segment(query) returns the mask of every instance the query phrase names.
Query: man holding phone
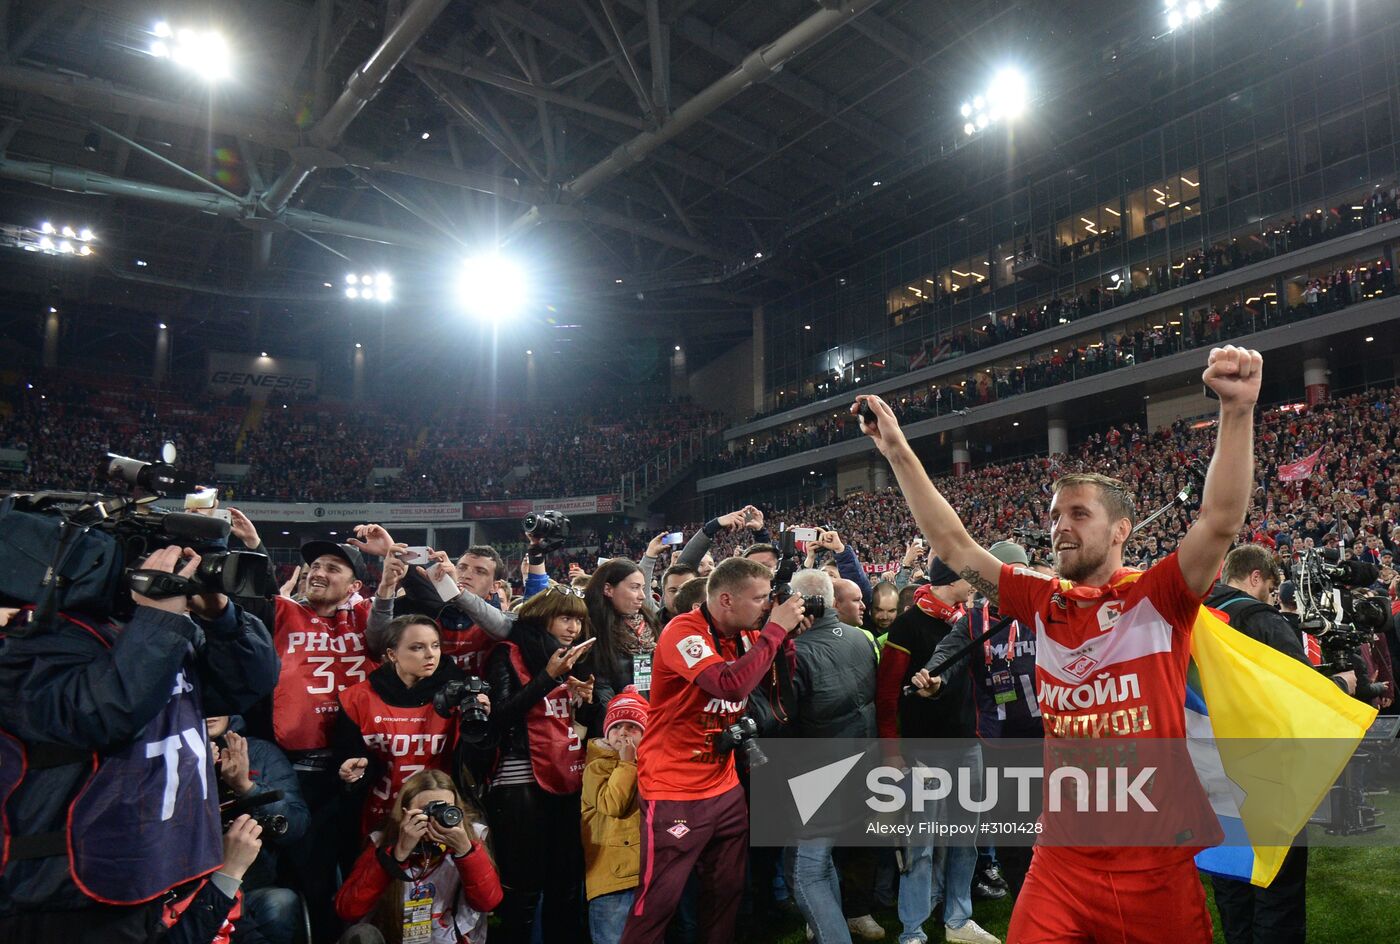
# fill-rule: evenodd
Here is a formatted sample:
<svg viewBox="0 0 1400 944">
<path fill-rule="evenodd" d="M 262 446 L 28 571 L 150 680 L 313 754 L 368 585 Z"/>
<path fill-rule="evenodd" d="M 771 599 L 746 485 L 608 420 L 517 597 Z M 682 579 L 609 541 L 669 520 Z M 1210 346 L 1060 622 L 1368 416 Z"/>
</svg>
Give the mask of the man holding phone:
<svg viewBox="0 0 1400 944">
<path fill-rule="evenodd" d="M 721 734 L 744 715 L 749 698 L 804 617 L 802 598 L 796 594 L 776 606 L 770 599 L 771 571 L 760 562 L 732 557 L 720 563 L 708 578 L 706 602 L 697 610 L 677 615 L 662 632 L 655 651 L 648 736 L 638 750 L 638 784 L 642 807 L 641 880 L 621 941 L 625 944 L 661 942 L 691 871 L 702 860 L 703 900 L 715 903 L 702 941 L 732 942 L 744 879 L 747 850 L 747 806 L 737 774 L 732 750 L 721 750 Z"/>
</svg>

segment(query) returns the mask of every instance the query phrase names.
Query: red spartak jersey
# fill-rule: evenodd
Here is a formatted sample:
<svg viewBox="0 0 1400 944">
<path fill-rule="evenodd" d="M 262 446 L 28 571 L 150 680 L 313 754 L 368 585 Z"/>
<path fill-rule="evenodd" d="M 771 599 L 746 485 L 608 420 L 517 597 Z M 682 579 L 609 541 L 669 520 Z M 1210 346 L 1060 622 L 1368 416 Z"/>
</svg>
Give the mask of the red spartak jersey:
<svg viewBox="0 0 1400 944">
<path fill-rule="evenodd" d="M 450 761 L 458 727 L 456 718 L 444 718 L 437 714 L 432 704 L 414 707 L 401 707 L 388 704 L 373 689 L 371 682 L 367 680 L 352 685 L 340 693 L 339 701 L 348 718 L 358 727 L 366 748 L 366 756 L 372 756 L 384 764 L 385 773 L 371 788 L 362 814 L 361 831 L 363 835 L 378 827 L 391 808 L 393 799 L 410 776 L 427 768 L 450 771 Z"/>
<path fill-rule="evenodd" d="M 1174 552 L 1144 572 L 1119 569 L 1105 588 L 1084 587 L 1013 565 L 1003 565 L 999 582 L 999 609 L 1037 632 L 1036 666 L 1037 696 L 1047 738 L 1186 738 L 1185 695 L 1191 636 L 1202 598 L 1187 586 Z M 1171 865 L 1200 850 L 1199 844 L 1189 847 L 1078 848 L 1059 846 L 1039 847 L 1059 861 L 1096 870 L 1136 870 Z"/>
<path fill-rule="evenodd" d="M 759 635 L 757 631 L 741 633 L 741 637 L 721 638 L 718 653 L 705 616 L 697 610 L 675 617 L 662 632 L 655 649 L 647 734 L 638 749 L 638 783 L 640 795 L 647 800 L 693 800 L 721 795 L 738 784 L 733 752 L 717 753 L 714 745 L 720 733 L 743 715 L 748 700 L 729 701 L 712 696 L 695 683 L 696 677 L 711 666 L 737 660 Z"/>
<path fill-rule="evenodd" d="M 327 749 L 335 715 L 339 711 L 338 692 L 364 680 L 377 664 L 368 654 L 365 635 L 372 599 L 366 599 L 352 607 L 341 607 L 331 618 L 322 618 L 312 608 L 278 595 L 273 632 L 273 642 L 281 663 L 280 676 L 272 698 L 272 717 L 275 742 L 287 752 Z"/>
</svg>

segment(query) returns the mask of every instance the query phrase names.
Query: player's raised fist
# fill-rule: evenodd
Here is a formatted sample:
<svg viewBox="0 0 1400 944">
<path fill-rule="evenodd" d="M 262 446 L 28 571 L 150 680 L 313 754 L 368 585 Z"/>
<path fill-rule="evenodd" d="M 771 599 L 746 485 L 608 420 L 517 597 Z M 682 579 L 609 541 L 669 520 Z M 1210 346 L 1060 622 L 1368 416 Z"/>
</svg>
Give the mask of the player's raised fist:
<svg viewBox="0 0 1400 944">
<path fill-rule="evenodd" d="M 1230 345 L 1211 350 L 1207 367 L 1202 376 L 1203 382 L 1218 395 L 1224 405 L 1252 406 L 1258 401 L 1262 375 L 1262 356 L 1256 351 Z"/>
</svg>

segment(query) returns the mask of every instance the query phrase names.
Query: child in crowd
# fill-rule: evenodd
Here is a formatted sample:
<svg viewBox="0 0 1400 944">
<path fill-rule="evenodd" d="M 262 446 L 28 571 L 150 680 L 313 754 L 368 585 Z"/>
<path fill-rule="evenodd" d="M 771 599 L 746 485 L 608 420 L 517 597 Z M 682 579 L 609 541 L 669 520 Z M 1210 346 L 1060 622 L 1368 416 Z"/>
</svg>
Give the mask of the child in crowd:
<svg viewBox="0 0 1400 944">
<path fill-rule="evenodd" d="M 629 685 L 607 703 L 602 738 L 590 740 L 583 780 L 581 820 L 590 931 L 594 944 L 615 944 L 620 938 L 639 882 L 640 860 L 640 808 L 637 790 L 636 751 L 647 726 L 648 703 Z"/>
</svg>

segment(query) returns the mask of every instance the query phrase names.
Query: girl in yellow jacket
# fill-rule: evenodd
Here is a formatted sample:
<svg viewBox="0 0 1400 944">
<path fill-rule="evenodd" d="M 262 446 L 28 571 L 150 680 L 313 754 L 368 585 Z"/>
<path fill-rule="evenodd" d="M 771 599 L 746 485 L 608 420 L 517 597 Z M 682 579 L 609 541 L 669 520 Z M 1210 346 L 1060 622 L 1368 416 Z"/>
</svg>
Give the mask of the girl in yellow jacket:
<svg viewBox="0 0 1400 944">
<path fill-rule="evenodd" d="M 647 726 L 648 704 L 631 684 L 607 703 L 602 738 L 589 741 L 586 765 L 583 776 L 581 829 L 584 851 L 590 931 L 594 944 L 618 944 L 639 882 L 640 858 L 640 809 L 637 790 L 636 751 Z"/>
</svg>

